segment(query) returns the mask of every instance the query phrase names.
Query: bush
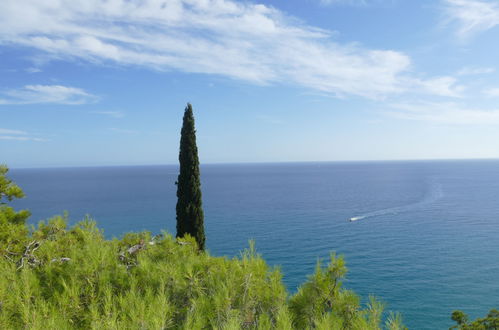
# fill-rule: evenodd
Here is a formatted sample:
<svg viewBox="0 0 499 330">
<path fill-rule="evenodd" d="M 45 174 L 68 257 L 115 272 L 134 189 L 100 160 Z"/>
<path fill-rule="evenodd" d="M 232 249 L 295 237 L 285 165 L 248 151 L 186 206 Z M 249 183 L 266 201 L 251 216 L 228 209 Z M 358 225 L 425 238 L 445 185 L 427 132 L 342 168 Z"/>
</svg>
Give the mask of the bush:
<svg viewBox="0 0 499 330">
<path fill-rule="evenodd" d="M 468 316 L 461 311 L 457 310 L 452 313 L 451 319 L 457 324 L 449 329 L 475 330 L 499 330 L 499 311 L 495 309 L 491 309 L 485 318 L 478 318 L 470 323 L 468 320 Z"/>
</svg>

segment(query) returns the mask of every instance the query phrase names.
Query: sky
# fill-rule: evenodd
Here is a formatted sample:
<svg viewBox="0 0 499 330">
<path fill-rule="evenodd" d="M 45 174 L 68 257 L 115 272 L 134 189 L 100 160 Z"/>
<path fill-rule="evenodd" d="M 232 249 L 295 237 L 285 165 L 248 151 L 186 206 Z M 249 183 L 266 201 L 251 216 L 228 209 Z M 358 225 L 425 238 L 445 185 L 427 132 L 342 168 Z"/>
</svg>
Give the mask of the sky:
<svg viewBox="0 0 499 330">
<path fill-rule="evenodd" d="M 194 106 L 200 163 L 389 160 L 479 158 L 499 158 L 499 0 L 296 0 L 250 1 L 214 0 L 1 0 L 0 5 L 0 162 L 15 167 L 85 166 L 171 164 L 177 163 L 182 114 L 188 101 Z"/>
</svg>

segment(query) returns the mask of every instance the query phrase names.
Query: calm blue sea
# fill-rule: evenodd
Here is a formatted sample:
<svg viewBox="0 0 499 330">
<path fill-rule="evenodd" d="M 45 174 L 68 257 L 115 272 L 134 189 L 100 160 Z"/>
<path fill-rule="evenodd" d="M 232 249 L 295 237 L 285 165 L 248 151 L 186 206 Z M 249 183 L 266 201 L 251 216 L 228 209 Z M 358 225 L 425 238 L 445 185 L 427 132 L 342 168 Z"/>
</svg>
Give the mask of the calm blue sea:
<svg viewBox="0 0 499 330">
<path fill-rule="evenodd" d="M 216 165 L 202 165 L 202 184 L 208 249 L 212 255 L 237 256 L 242 248 L 247 247 L 249 239 L 255 239 L 257 249 L 270 264 L 281 266 L 287 286 L 293 291 L 312 272 L 318 258 L 327 258 L 331 250 L 344 255 L 350 270 L 345 285 L 364 297 L 373 294 L 385 302 L 388 310 L 401 311 L 406 324 L 412 329 L 445 329 L 452 325 L 450 314 L 455 309 L 462 309 L 474 317 L 485 315 L 489 309 L 499 307 L 499 161 L 418 161 L 414 162 L 358 162 Z M 73 224 L 88 214 L 98 221 L 108 237 L 119 236 L 128 231 L 145 230 L 158 233 L 163 229 L 175 234 L 176 166 L 144 166 L 140 167 L 56 168 L 46 169 L 12 169 L 11 176 L 26 192 L 28 198 L 14 203 L 16 208 L 29 208 L 32 212 L 31 223 L 68 210 Z"/>
</svg>

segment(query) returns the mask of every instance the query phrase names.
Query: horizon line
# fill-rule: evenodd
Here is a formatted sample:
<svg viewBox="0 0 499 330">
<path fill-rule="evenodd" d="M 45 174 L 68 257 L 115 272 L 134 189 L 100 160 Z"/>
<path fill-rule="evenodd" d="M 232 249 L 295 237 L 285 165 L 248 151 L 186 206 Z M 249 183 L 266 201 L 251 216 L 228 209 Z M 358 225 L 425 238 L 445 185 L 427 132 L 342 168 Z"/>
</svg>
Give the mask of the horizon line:
<svg viewBox="0 0 499 330">
<path fill-rule="evenodd" d="M 200 166 L 209 165 L 250 165 L 293 164 L 306 164 L 329 163 L 372 163 L 395 162 L 420 162 L 443 161 L 490 161 L 499 160 L 499 157 L 491 157 L 489 158 L 431 158 L 409 159 L 381 159 L 349 160 L 317 160 L 295 161 L 254 161 L 232 162 L 208 162 L 204 163 L 200 162 Z M 92 168 L 115 167 L 137 167 L 160 166 L 178 166 L 178 163 L 163 163 L 141 164 L 117 164 L 95 165 L 75 165 L 33 166 L 20 166 L 11 167 L 4 163 L 0 163 L 8 166 L 10 170 L 15 169 L 46 169 L 69 168 Z"/>
</svg>

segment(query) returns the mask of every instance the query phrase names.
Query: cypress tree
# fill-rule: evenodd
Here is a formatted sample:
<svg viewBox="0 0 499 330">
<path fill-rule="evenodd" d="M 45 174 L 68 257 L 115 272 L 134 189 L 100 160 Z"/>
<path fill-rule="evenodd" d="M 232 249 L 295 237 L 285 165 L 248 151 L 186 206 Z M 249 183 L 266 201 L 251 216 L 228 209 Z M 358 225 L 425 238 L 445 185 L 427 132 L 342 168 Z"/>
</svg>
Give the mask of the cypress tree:
<svg viewBox="0 0 499 330">
<path fill-rule="evenodd" d="M 204 215 L 202 207 L 202 196 L 200 184 L 200 177 L 198 153 L 196 142 L 195 127 L 192 105 L 188 103 L 183 116 L 183 124 L 181 132 L 179 159 L 180 166 L 180 170 L 177 182 L 177 203 L 176 208 L 177 230 L 176 237 L 183 237 L 186 233 L 195 238 L 200 249 L 204 250 L 205 244 L 204 221 Z"/>
</svg>

